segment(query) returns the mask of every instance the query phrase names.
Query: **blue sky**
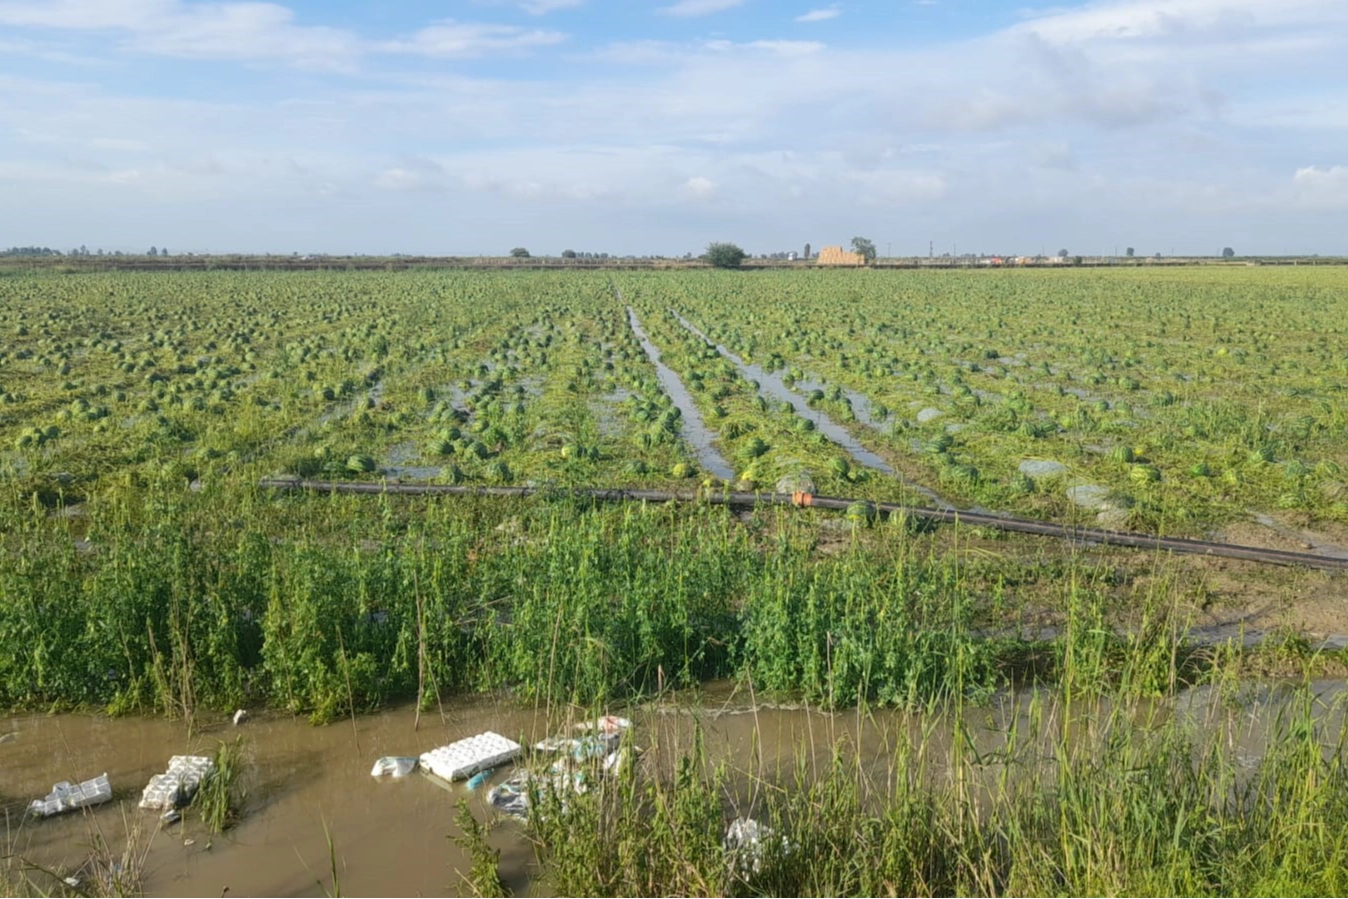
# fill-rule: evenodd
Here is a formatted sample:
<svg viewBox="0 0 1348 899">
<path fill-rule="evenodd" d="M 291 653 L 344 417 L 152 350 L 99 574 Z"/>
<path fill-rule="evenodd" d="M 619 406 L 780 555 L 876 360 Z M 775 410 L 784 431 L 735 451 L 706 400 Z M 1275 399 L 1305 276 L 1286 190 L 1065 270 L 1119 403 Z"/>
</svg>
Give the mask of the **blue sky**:
<svg viewBox="0 0 1348 899">
<path fill-rule="evenodd" d="M 1038 7 L 984 0 L 426 0 L 253 2 L 176 0 L 0 0 L 0 243 L 210 252 L 502 253 L 511 248 L 678 255 L 732 239 L 754 253 L 842 243 L 861 234 L 899 255 L 948 251 L 1108 253 L 1131 245 L 1140 253 L 1348 252 L 1348 0 L 1102 0 Z"/>
</svg>

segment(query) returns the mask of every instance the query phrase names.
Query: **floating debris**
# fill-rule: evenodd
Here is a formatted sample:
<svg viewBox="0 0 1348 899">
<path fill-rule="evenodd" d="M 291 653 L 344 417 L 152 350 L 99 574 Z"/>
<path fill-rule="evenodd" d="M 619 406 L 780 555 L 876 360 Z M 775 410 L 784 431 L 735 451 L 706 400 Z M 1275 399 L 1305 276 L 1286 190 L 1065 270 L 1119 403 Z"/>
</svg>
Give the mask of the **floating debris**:
<svg viewBox="0 0 1348 899">
<path fill-rule="evenodd" d="M 73 785 L 68 782 L 60 782 L 53 785 L 52 792 L 43 799 L 32 801 L 28 808 L 29 812 L 40 817 L 47 817 L 77 809 L 107 802 L 112 798 L 112 791 L 108 777 L 105 773 L 101 776 Z"/>
<path fill-rule="evenodd" d="M 534 747 L 538 752 L 562 753 L 577 761 L 604 758 L 614 751 L 618 739 L 616 735 L 587 736 L 579 739 L 561 738 L 551 738 L 538 742 Z"/>
<path fill-rule="evenodd" d="M 172 756 L 166 773 L 153 775 L 144 790 L 139 804 L 140 808 L 150 810 L 167 810 L 181 807 L 189 802 L 204 778 L 215 770 L 214 760 L 205 756 Z"/>
<path fill-rule="evenodd" d="M 616 737 L 632 727 L 632 722 L 628 719 L 610 715 L 599 718 L 593 722 L 583 722 L 576 725 L 577 730 L 587 731 L 595 730 L 606 736 Z"/>
<path fill-rule="evenodd" d="M 760 873 L 765 852 L 770 842 L 778 842 L 783 855 L 790 853 L 790 842 L 783 837 L 777 839 L 774 829 L 751 818 L 740 817 L 731 822 L 727 829 L 723 844 L 731 854 L 732 864 L 741 876 Z"/>
<path fill-rule="evenodd" d="M 434 775 L 446 781 L 465 779 L 487 768 L 494 768 L 516 758 L 523 751 L 520 744 L 489 731 L 430 751 L 421 755 L 419 759 L 420 766 Z"/>
<path fill-rule="evenodd" d="M 611 715 L 577 724 L 575 728 L 584 734 L 578 738 L 554 736 L 540 741 L 532 747 L 539 752 L 560 755 L 542 774 L 527 770 L 521 771 L 489 791 L 488 800 L 497 809 L 512 816 L 526 818 L 530 812 L 534 796 L 547 793 L 582 794 L 588 790 L 591 779 L 597 774 L 615 774 L 622 770 L 632 750 L 622 744 L 624 734 L 633 726 L 629 719 Z M 566 804 L 563 798 L 560 805 L 565 812 Z"/>
<path fill-rule="evenodd" d="M 481 771 L 469 778 L 466 784 L 466 789 L 470 791 L 475 791 L 487 783 L 495 772 L 494 768 Z"/>
<path fill-rule="evenodd" d="M 394 778 L 402 778 L 411 774 L 418 767 L 418 759 L 414 757 L 384 757 L 377 760 L 370 774 L 374 777 L 390 776 Z"/>
<path fill-rule="evenodd" d="M 589 790 L 588 780 L 583 770 L 568 770 L 563 762 L 557 762 L 545 773 L 539 774 L 526 770 L 518 772 L 508 780 L 492 788 L 488 795 L 488 802 L 499 811 L 518 818 L 527 818 L 532 808 L 532 795 L 541 797 L 547 794 L 584 794 Z M 564 797 L 560 803 L 562 810 L 567 810 Z"/>
</svg>

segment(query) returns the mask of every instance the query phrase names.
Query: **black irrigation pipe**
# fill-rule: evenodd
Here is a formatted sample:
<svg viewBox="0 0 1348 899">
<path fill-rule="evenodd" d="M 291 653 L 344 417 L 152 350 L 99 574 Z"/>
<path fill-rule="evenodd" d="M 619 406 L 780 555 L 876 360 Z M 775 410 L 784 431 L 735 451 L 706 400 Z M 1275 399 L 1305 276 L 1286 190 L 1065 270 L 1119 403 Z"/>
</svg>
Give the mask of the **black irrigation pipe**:
<svg viewBox="0 0 1348 899">
<path fill-rule="evenodd" d="M 1348 559 L 1223 543 L 1063 525 L 1026 519 L 955 510 L 943 510 L 798 493 L 794 494 L 711 491 L 676 492 L 634 489 L 566 489 L 554 488 L 421 485 L 379 482 L 351 482 L 272 478 L 260 481 L 260 488 L 279 491 L 366 495 L 526 497 L 536 495 L 574 495 L 602 501 L 695 502 L 746 508 L 758 505 L 808 507 L 844 511 L 859 502 L 878 513 L 906 515 L 925 520 L 994 528 L 1004 531 L 1063 539 L 1075 544 L 1099 544 L 1237 559 L 1268 564 L 1295 566 L 1327 570 L 1348 570 Z"/>
</svg>

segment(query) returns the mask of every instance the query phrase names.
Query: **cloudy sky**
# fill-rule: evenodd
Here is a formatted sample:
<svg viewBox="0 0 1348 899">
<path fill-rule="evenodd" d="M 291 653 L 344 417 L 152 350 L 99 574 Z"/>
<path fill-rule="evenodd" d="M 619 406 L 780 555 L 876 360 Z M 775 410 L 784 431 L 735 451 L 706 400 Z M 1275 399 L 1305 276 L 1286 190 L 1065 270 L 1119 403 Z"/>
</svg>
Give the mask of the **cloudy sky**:
<svg viewBox="0 0 1348 899">
<path fill-rule="evenodd" d="M 883 253 L 942 251 L 1107 253 L 1133 245 L 1139 253 L 1348 252 L 1348 0 L 1111 0 L 1035 8 L 998 0 L 563 0 L 292 0 L 288 3 L 178 0 L 0 0 L 0 243 L 143 250 L 153 243 L 179 251 L 493 253 L 522 244 L 537 254 L 576 250 L 677 255 L 730 239 L 757 253 L 871 237 Z"/>
</svg>

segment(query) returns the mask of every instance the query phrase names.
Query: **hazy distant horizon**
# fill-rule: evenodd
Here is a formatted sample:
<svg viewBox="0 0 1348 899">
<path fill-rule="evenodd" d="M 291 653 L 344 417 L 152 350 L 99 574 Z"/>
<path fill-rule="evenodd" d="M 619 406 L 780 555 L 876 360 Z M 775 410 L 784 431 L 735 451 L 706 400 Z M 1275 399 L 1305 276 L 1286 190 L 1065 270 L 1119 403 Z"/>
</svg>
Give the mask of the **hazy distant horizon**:
<svg viewBox="0 0 1348 899">
<path fill-rule="evenodd" d="M 387 0 L 378 7 L 339 0 L 278 3 L 180 0 L 0 0 L 0 246 L 27 245 L 228 254 L 503 255 L 517 245 L 543 256 L 573 250 L 637 256 L 699 254 L 709 241 L 732 240 L 754 255 L 872 239 L 883 256 L 953 252 L 1098 255 L 1214 256 L 1228 245 L 1240 255 L 1341 255 L 1348 249 L 1348 4 L 1334 0 L 1111 0 L 1028 9 L 989 0 L 651 0 Z"/>
</svg>

